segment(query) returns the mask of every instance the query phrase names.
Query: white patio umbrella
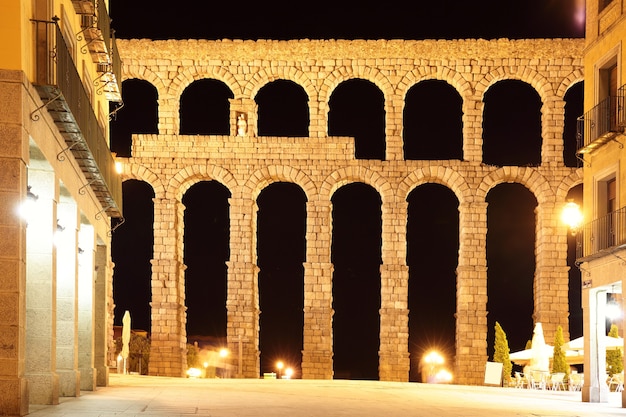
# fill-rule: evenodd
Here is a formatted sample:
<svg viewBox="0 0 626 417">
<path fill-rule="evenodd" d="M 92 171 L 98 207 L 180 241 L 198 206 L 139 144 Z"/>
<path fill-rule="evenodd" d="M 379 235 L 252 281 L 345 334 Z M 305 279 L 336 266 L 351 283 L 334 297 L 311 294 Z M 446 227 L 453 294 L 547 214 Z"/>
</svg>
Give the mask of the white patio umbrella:
<svg viewBox="0 0 626 417">
<path fill-rule="evenodd" d="M 624 341 L 622 337 L 611 337 L 613 336 L 605 336 L 604 343 L 607 350 L 622 348 L 624 347 Z M 564 349 L 568 349 L 572 350 L 583 351 L 584 347 L 584 337 L 580 337 L 575 339 L 574 339 L 564 345 Z"/>
<path fill-rule="evenodd" d="M 532 370 L 549 372 L 550 368 L 550 352 L 554 350 L 546 344 L 541 323 L 536 323 L 533 333 L 531 350 L 530 367 Z"/>
<path fill-rule="evenodd" d="M 129 347 L 131 332 L 131 319 L 130 314 L 128 310 L 126 310 L 122 320 L 123 327 L 122 328 L 122 349 L 121 353 L 123 360 L 123 373 L 126 374 L 127 372 L 127 359 L 129 355 Z"/>
<path fill-rule="evenodd" d="M 531 361 L 533 353 L 532 349 L 527 349 L 523 350 L 510 353 L 509 358 L 510 356 L 511 361 L 518 365 L 523 366 L 529 365 Z M 566 362 L 571 365 L 577 364 L 581 364 L 584 362 L 584 358 L 583 354 L 579 351 L 573 350 L 568 350 L 563 348 L 566 358 Z M 546 344 L 544 354 L 548 356 L 549 360 L 553 358 L 554 351 L 553 346 Z"/>
</svg>

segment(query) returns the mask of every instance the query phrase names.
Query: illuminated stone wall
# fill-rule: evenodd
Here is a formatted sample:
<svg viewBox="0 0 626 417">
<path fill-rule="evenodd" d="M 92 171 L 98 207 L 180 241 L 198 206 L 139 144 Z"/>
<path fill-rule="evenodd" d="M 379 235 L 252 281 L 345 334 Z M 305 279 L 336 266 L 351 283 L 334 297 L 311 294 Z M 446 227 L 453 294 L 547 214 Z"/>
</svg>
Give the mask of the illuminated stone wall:
<svg viewBox="0 0 626 417">
<path fill-rule="evenodd" d="M 185 329 L 182 198 L 187 189 L 201 180 L 217 180 L 230 190 L 230 259 L 228 263 L 228 341 L 235 353 L 241 340 L 243 352 L 241 376 L 259 377 L 259 317 L 256 254 L 256 198 L 267 185 L 279 181 L 296 183 L 307 196 L 307 240 L 305 269 L 303 378 L 333 378 L 332 331 L 331 197 L 338 188 L 352 182 L 364 182 L 377 190 L 382 200 L 382 245 L 379 374 L 381 380 L 408 381 L 410 365 L 408 342 L 408 267 L 406 263 L 407 196 L 415 187 L 427 183 L 443 184 L 455 193 L 460 205 L 460 242 L 457 281 L 456 343 L 455 376 L 458 383 L 482 384 L 487 353 L 487 267 L 486 262 L 487 192 L 500 183 L 517 182 L 528 188 L 537 199 L 535 298 L 534 320 L 542 323 L 549 341 L 559 324 L 568 330 L 568 299 L 567 232 L 557 218 L 570 188 L 582 182 L 582 170 L 564 167 L 563 154 L 564 95 L 569 87 L 583 79 L 582 62 L 583 40 L 343 41 L 321 40 L 281 41 L 119 40 L 125 77 L 148 80 L 158 90 L 159 134 L 133 136 L 132 155 L 126 162 L 124 176 L 149 182 L 155 190 L 154 249 L 152 284 L 152 343 L 150 373 L 181 376 L 185 367 Z M 481 164 L 483 96 L 491 85 L 505 79 L 521 80 L 532 86 L 542 99 L 542 164 L 535 167 L 498 167 Z M 407 161 L 403 160 L 402 117 L 405 95 L 414 84 L 427 79 L 444 80 L 455 88 L 463 99 L 463 161 Z M 386 161 L 355 159 L 353 138 L 328 137 L 329 96 L 341 82 L 354 78 L 369 80 L 381 90 L 385 99 Z M 309 138 L 256 137 L 256 94 L 265 84 L 278 79 L 292 80 L 306 90 L 310 112 Z M 193 81 L 207 78 L 221 80 L 235 93 L 231 103 L 231 136 L 179 136 L 179 106 L 181 94 Z M 247 135 L 237 137 L 236 116 L 242 112 L 248 119 Z"/>
</svg>

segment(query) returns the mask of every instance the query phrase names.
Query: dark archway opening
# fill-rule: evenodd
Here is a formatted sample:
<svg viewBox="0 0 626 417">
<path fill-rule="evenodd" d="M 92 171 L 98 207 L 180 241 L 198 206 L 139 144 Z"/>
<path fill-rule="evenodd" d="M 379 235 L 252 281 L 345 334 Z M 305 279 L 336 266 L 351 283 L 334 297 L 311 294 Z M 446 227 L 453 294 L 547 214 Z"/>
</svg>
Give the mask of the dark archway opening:
<svg viewBox="0 0 626 417">
<path fill-rule="evenodd" d="M 437 80 L 427 80 L 419 83 L 412 87 L 406 95 L 403 116 L 403 127 L 404 159 L 409 160 L 444 160 L 453 159 L 462 160 L 463 156 L 462 107 L 462 99 L 459 93 L 445 81 Z"/>
<path fill-rule="evenodd" d="M 334 378 L 339 379 L 364 379 L 375 380 L 379 378 L 378 367 L 379 363 L 378 352 L 380 344 L 380 297 L 381 285 L 380 266 L 382 262 L 381 247 L 381 197 L 371 186 L 361 183 L 355 183 L 344 186 L 336 191 L 332 198 L 333 210 L 333 233 L 331 251 L 331 259 L 334 265 L 333 284 L 333 313 Z"/>
<path fill-rule="evenodd" d="M 186 266 L 185 277 L 185 298 L 187 309 L 187 338 L 189 343 L 198 342 L 199 347 L 207 349 L 219 348 L 226 345 L 227 325 L 226 299 L 227 295 L 227 262 L 229 258 L 229 205 L 230 191 L 217 181 L 201 181 L 190 187 L 181 201 L 185 205 L 184 220 L 184 262 Z"/>
<path fill-rule="evenodd" d="M 526 83 L 518 80 L 504 80 L 496 83 L 488 89 L 484 96 L 483 131 L 483 160 L 486 164 L 498 166 L 539 166 L 541 162 L 542 132 L 541 115 L 541 98 L 533 87 Z"/>
<path fill-rule="evenodd" d="M 565 102 L 565 113 L 563 138 L 564 146 L 564 164 L 568 167 L 579 167 L 581 162 L 576 156 L 576 152 L 578 148 L 577 133 L 577 118 L 583 114 L 584 94 L 584 82 L 580 82 L 571 86 L 566 93 L 564 98 Z"/>
<path fill-rule="evenodd" d="M 309 118 L 308 97 L 305 91 L 301 86 L 290 80 L 277 80 L 269 83 L 259 90 L 255 98 L 258 108 L 258 132 L 259 136 L 274 136 L 305 137 L 309 136 Z"/>
<path fill-rule="evenodd" d="M 183 92 L 180 99 L 180 134 L 189 135 L 230 135 L 230 105 L 229 100 L 234 97 L 233 93 L 222 81 L 211 79 L 203 79 L 192 82 Z"/>
<path fill-rule="evenodd" d="M 569 268 L 568 274 L 569 280 L 569 324 L 570 340 L 583 336 L 583 322 L 582 299 L 582 290 L 581 271 L 576 264 L 577 248 L 577 236 L 568 232 L 567 245 L 567 264 Z M 581 184 L 570 189 L 567 195 L 567 201 L 572 200 L 579 205 L 582 211 L 583 199 L 583 185 Z"/>
<path fill-rule="evenodd" d="M 124 203 L 124 223 L 117 227 L 112 235 L 111 252 L 112 260 L 115 265 L 113 273 L 113 288 L 115 325 L 122 325 L 121 321 L 126 309 L 130 312 L 133 328 L 151 331 L 151 288 L 153 248 L 154 238 L 153 232 L 154 210 L 153 200 L 154 196 L 154 191 L 148 183 L 137 180 L 128 180 L 123 182 L 122 187 Z M 114 228 L 117 221 L 113 220 Z"/>
<path fill-rule="evenodd" d="M 330 136 L 349 136 L 355 138 L 355 158 L 360 159 L 370 159 L 385 160 L 385 124 L 384 95 L 377 86 L 369 81 L 361 79 L 353 79 L 341 83 L 333 92 L 329 100 L 328 129 Z"/>
<path fill-rule="evenodd" d="M 537 201 L 533 194 L 521 184 L 513 183 L 506 183 L 495 186 L 488 194 L 486 200 L 488 204 L 487 215 L 487 240 L 486 244 L 487 260 L 487 291 L 488 295 L 487 310 L 487 342 L 489 359 L 493 357 L 495 336 L 494 327 L 496 320 L 506 333 L 510 351 L 524 350 L 527 341 L 532 338 L 533 327 L 534 299 L 533 286 L 536 261 L 535 256 L 535 212 Z"/>
<path fill-rule="evenodd" d="M 420 373 L 420 359 L 431 350 L 437 350 L 445 357 L 447 363 L 453 363 L 455 354 L 456 324 L 456 269 L 458 265 L 459 235 L 459 221 L 458 200 L 453 192 L 440 184 L 426 184 L 418 187 L 409 194 L 408 201 L 407 244 L 407 263 L 409 267 L 408 305 L 409 311 L 409 349 L 411 361 L 409 380 L 415 382 L 424 382 Z"/>
<path fill-rule="evenodd" d="M 261 192 L 257 200 L 258 208 L 258 241 L 257 246 L 259 273 L 258 277 L 260 317 L 260 330 L 259 343 L 261 354 L 261 373 L 277 372 L 276 363 L 281 360 L 286 367 L 291 367 L 294 371 L 294 377 L 301 377 L 301 368 L 303 344 L 304 310 L 304 270 L 303 263 L 306 257 L 306 196 L 300 187 L 292 183 L 279 182 L 270 185 Z"/>
<path fill-rule="evenodd" d="M 129 79 L 122 82 L 122 97 L 124 105 L 118 111 L 113 114 L 112 119 L 110 123 L 111 141 L 110 147 L 111 151 L 122 157 L 131 157 L 132 134 L 154 134 L 158 133 L 158 94 L 156 88 L 147 81 L 135 79 Z M 110 103 L 110 111 L 113 112 L 120 105 L 117 103 Z"/>
</svg>

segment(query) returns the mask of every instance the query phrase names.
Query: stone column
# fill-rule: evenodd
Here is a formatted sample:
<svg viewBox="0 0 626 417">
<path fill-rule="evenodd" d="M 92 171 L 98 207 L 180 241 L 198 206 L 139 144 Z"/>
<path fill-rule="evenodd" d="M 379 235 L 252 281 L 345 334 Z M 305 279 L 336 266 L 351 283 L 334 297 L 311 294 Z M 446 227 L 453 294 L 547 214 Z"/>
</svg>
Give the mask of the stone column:
<svg viewBox="0 0 626 417">
<path fill-rule="evenodd" d="M 56 367 L 59 378 L 59 394 L 63 397 L 75 397 L 80 396 L 80 375 L 78 371 L 78 308 L 77 297 L 78 278 L 77 269 L 77 221 L 78 217 L 76 205 L 72 202 L 63 201 L 58 205 L 57 222 L 54 240 L 57 248 L 57 259 L 56 263 L 57 271 L 57 313 L 56 317 L 57 323 Z"/>
<path fill-rule="evenodd" d="M 563 134 L 564 130 L 565 110 L 565 100 L 555 97 L 550 97 L 542 104 L 542 148 L 541 152 L 542 158 L 541 167 L 549 167 L 556 168 L 564 166 L 564 160 L 563 156 L 564 148 Z"/>
<path fill-rule="evenodd" d="M 240 378 L 258 378 L 260 374 L 259 329 L 258 267 L 255 263 L 256 257 L 256 215 L 257 207 L 251 197 L 247 198 L 238 194 L 230 199 L 230 259 L 227 263 L 228 267 L 227 314 L 227 336 L 230 352 L 238 352 L 235 356 L 235 375 Z"/>
<path fill-rule="evenodd" d="M 480 163 L 483 155 L 482 150 L 483 141 L 482 136 L 483 131 L 482 126 L 483 118 L 484 104 L 480 97 L 469 96 L 471 97 L 463 97 L 463 159 L 466 161 Z"/>
<path fill-rule="evenodd" d="M 154 198 L 154 259 L 150 261 L 152 265 L 151 342 L 150 362 L 149 371 L 150 375 L 163 376 L 184 377 L 186 370 L 186 314 L 184 284 L 184 266 L 182 262 L 182 219 L 184 208 L 181 202 L 174 199 L 160 198 Z"/>
<path fill-rule="evenodd" d="M 332 205 L 331 201 L 308 201 L 307 206 L 307 224 L 306 247 L 307 261 L 304 265 L 305 269 L 304 284 L 304 313 L 302 379 L 332 379 L 333 371 L 332 284 L 333 266 L 331 262 L 331 252 L 332 232 L 331 227 Z"/>
<path fill-rule="evenodd" d="M 410 362 L 408 346 L 409 333 L 408 320 L 408 282 L 409 272 L 406 263 L 406 225 L 408 205 L 406 201 L 393 201 L 384 201 L 382 208 L 382 243 L 381 288 L 380 329 L 379 378 L 383 381 L 408 381 L 410 366 Z"/>
<path fill-rule="evenodd" d="M 78 368 L 80 375 L 80 390 L 92 391 L 96 389 L 96 369 L 94 364 L 95 344 L 95 296 L 94 285 L 95 279 L 94 252 L 95 240 L 93 226 L 86 224 L 80 224 L 78 240 Z M 106 317 L 102 320 L 106 323 Z"/>
<path fill-rule="evenodd" d="M 56 371 L 56 341 L 57 337 L 56 318 L 56 251 L 52 243 L 54 231 L 56 227 L 56 201 L 58 194 L 54 172 L 29 170 L 29 184 L 33 187 L 31 191 L 39 196 L 33 213 L 29 217 L 27 231 L 26 298 L 26 343 L 25 374 L 29 382 L 30 402 L 34 404 L 59 404 L 59 380 Z"/>
<path fill-rule="evenodd" d="M 569 280 L 567 260 L 567 228 L 560 223 L 560 212 L 565 203 L 540 203 L 536 210 L 536 268 L 534 280 L 534 322 L 541 322 L 547 344 L 552 344 L 558 325 L 562 327 L 564 340 L 569 340 Z"/>
<path fill-rule="evenodd" d="M 457 294 L 456 337 L 455 382 L 460 384 L 475 385 L 482 385 L 484 380 L 484 371 L 487 358 L 487 284 L 486 247 L 487 221 L 487 203 L 483 202 L 460 203 L 459 210 L 460 236 L 459 261 L 457 272 Z"/>
<path fill-rule="evenodd" d="M 94 318 L 95 322 L 94 331 L 94 365 L 96 369 L 96 382 L 97 386 L 108 386 L 109 378 L 109 364 L 113 365 L 115 362 L 115 351 L 113 333 L 113 314 L 114 308 L 112 286 L 112 281 L 113 271 L 111 259 L 106 246 L 102 245 L 98 245 L 95 249 L 95 283 L 94 290 L 95 294 L 94 309 Z"/>
<path fill-rule="evenodd" d="M 391 161 L 404 161 L 404 150 L 402 133 L 403 129 L 403 115 L 404 101 L 402 97 L 393 95 L 388 97 L 385 106 L 385 110 L 386 118 L 385 122 L 386 130 L 386 145 L 385 159 Z"/>
<path fill-rule="evenodd" d="M 26 222 L 19 217 L 16 209 L 26 201 L 27 181 L 26 168 L 28 135 L 23 130 L 19 120 L 22 106 L 18 99 L 20 84 L 16 83 L 12 86 L 8 86 L 0 79 L 0 101 L 13 104 L 0 113 L 0 190 L 0 233 L 0 313 L 2 317 L 0 324 L 0 402 L 3 412 L 9 415 L 24 415 L 28 413 L 28 384 L 24 374 L 25 353 L 26 311 L 24 291 L 26 284 Z M 19 74 L 5 71 L 0 77 Z"/>
</svg>

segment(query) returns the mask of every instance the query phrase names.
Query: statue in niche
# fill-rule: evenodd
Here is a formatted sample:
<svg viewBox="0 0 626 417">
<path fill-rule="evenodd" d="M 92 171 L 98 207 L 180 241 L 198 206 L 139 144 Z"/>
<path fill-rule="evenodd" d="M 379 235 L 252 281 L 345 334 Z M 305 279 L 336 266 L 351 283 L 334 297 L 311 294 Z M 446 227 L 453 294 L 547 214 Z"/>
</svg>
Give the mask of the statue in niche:
<svg viewBox="0 0 626 417">
<path fill-rule="evenodd" d="M 237 124 L 237 135 L 240 136 L 245 136 L 247 132 L 247 122 L 244 114 L 240 114 L 238 115 Z"/>
</svg>

